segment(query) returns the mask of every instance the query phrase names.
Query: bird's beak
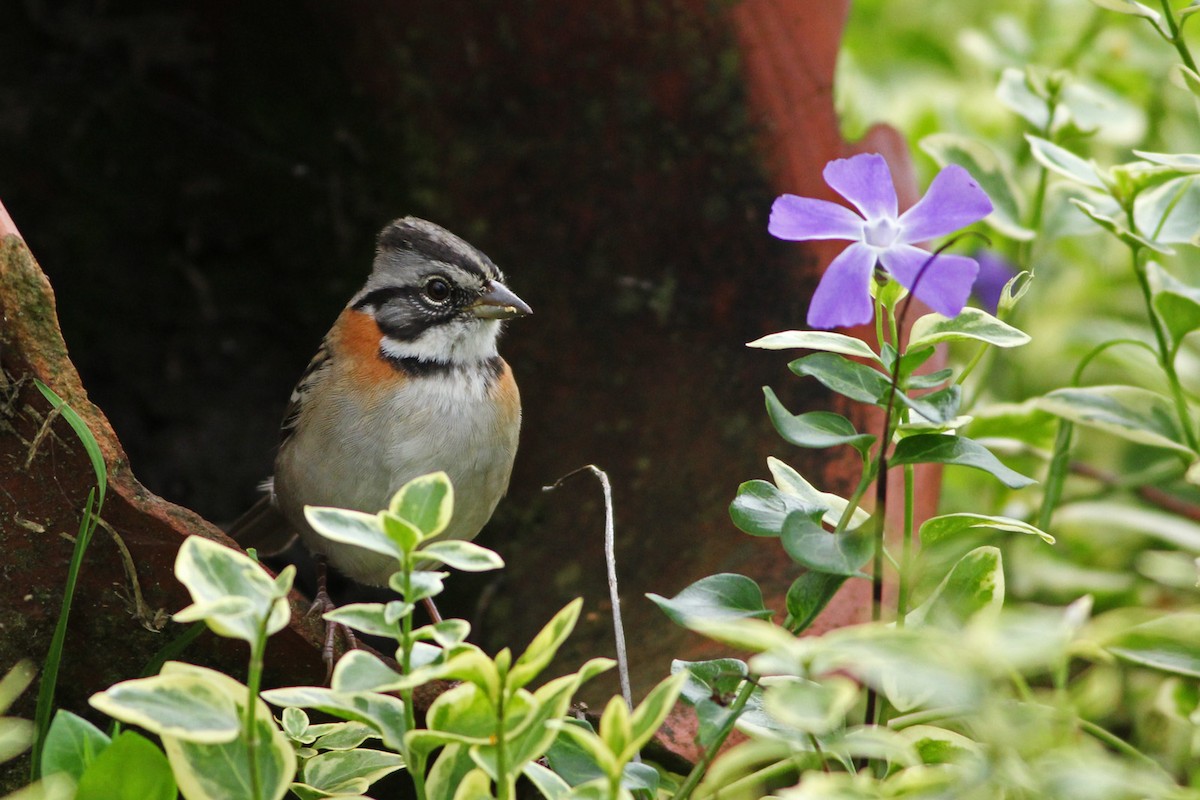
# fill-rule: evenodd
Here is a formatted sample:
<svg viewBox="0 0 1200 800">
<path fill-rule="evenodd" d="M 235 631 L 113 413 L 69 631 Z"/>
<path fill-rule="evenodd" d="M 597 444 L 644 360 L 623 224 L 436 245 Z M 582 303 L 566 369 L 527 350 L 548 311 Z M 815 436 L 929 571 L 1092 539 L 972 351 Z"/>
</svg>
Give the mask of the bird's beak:
<svg viewBox="0 0 1200 800">
<path fill-rule="evenodd" d="M 476 317 L 484 319 L 505 319 L 528 315 L 533 313 L 531 308 L 514 293 L 501 283 L 497 281 L 489 281 L 488 290 L 473 304 L 468 308 Z"/>
</svg>

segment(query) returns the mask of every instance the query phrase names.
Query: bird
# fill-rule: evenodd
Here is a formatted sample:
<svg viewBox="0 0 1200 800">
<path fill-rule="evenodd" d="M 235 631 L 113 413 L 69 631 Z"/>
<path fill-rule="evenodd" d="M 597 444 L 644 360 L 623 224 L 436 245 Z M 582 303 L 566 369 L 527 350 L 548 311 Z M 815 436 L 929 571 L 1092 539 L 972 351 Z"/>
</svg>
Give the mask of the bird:
<svg viewBox="0 0 1200 800">
<path fill-rule="evenodd" d="M 442 470 L 450 477 L 455 496 L 453 515 L 443 538 L 472 540 L 487 523 L 509 485 L 522 419 L 519 391 L 509 364 L 499 355 L 497 343 L 504 321 L 533 314 L 530 306 L 505 285 L 502 271 L 482 251 L 435 223 L 410 216 L 388 223 L 377 236 L 372 271 L 335 320 L 292 392 L 283 420 L 273 474 L 263 485 L 263 497 L 230 528 L 230 534 L 242 547 L 276 552 L 297 534 L 317 563 L 316 608 L 332 609 L 326 586 L 327 564 L 357 583 L 384 587 L 397 566 L 392 558 L 356 546 L 327 540 L 310 527 L 304 516 L 304 506 L 331 506 L 373 513 L 385 507 L 396 490 L 415 477 Z M 334 630 L 328 627 L 324 657 L 331 666 Z"/>
</svg>

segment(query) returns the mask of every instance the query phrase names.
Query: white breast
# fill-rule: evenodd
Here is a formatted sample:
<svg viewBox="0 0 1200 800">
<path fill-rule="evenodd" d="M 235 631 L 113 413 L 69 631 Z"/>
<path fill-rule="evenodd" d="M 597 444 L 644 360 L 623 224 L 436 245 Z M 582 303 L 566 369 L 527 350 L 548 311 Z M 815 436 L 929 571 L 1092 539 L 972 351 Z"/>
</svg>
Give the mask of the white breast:
<svg viewBox="0 0 1200 800">
<path fill-rule="evenodd" d="M 507 488 L 516 448 L 520 421 L 519 407 L 497 402 L 490 395 L 490 372 L 482 368 L 454 370 L 402 382 L 396 391 L 379 391 L 370 396 L 314 392 L 323 402 L 310 404 L 294 434 L 282 447 L 277 461 L 275 487 L 278 505 L 312 551 L 325 553 L 335 568 L 360 582 L 383 586 L 396 565 L 389 559 L 358 548 L 330 543 L 309 529 L 303 518 L 303 505 L 327 505 L 372 512 L 385 508 L 396 489 L 417 476 L 442 469 L 449 475 L 455 490 L 455 512 L 445 537 L 469 539 L 478 534 Z"/>
</svg>

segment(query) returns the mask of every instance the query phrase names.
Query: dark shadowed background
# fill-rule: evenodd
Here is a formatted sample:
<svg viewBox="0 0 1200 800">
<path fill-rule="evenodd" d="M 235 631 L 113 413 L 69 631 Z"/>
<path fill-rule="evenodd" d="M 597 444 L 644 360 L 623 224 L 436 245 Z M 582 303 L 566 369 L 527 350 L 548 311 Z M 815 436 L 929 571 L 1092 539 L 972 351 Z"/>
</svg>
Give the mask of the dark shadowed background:
<svg viewBox="0 0 1200 800">
<path fill-rule="evenodd" d="M 760 578 L 777 597 L 796 574 L 776 542 L 753 540 L 734 530 L 725 511 L 740 482 L 765 476 L 768 453 L 805 468 L 831 491 L 848 490 L 838 463 L 819 463 L 777 440 L 763 412 L 760 385 L 772 383 L 795 411 L 821 399 L 800 396 L 783 354 L 747 350 L 742 343 L 768 332 L 802 325 L 803 303 L 820 264 L 813 251 L 770 239 L 765 220 L 781 174 L 797 194 L 821 194 L 820 165 L 842 152 L 831 107 L 832 64 L 846 4 L 804 1 L 591 3 L 414 0 L 410 2 L 12 2 L 0 31 L 0 195 L 56 289 L 64 336 L 92 399 L 108 414 L 142 483 L 215 522 L 229 522 L 256 499 L 256 484 L 269 474 L 282 411 L 290 390 L 328 326 L 368 272 L 375 233 L 391 218 L 413 213 L 447 226 L 490 254 L 537 313 L 510 326 L 501 346 L 522 388 L 526 421 L 510 494 L 479 541 L 501 552 L 510 565 L 503 575 L 454 579 L 448 610 L 477 619 L 481 644 L 521 646 L 552 613 L 578 593 L 589 600 L 571 658 L 611 653 L 599 486 L 581 477 L 548 496 L 539 487 L 588 462 L 611 471 L 627 619 L 641 689 L 664 675 L 670 658 L 699 655 L 699 639 L 674 630 L 642 595 L 649 590 L 669 596 L 708 573 L 737 570 Z M 810 126 L 789 154 L 779 152 L 780 131 Z M 782 107 L 798 119 L 771 119 Z"/>
</svg>

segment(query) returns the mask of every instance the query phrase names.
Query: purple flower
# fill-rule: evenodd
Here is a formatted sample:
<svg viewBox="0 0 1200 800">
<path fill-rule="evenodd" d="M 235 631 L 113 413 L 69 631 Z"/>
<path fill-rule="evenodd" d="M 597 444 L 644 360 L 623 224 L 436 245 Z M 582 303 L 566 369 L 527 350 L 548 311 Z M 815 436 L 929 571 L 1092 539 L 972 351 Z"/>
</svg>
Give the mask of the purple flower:
<svg viewBox="0 0 1200 800">
<path fill-rule="evenodd" d="M 862 154 L 829 162 L 822 173 L 828 185 L 857 208 L 858 214 L 839 204 L 823 200 L 784 194 L 774 202 L 768 227 L 771 234 L 784 240 L 799 241 L 835 239 L 852 241 L 828 267 L 813 296 L 808 313 L 808 325 L 817 328 L 849 327 L 869 322 L 874 317 L 870 286 L 876 264 L 935 311 L 952 318 L 961 312 L 979 268 L 975 260 L 964 256 L 941 254 L 922 271 L 931 254 L 915 245 L 948 234 L 987 216 L 993 210 L 989 198 L 964 168 L 951 164 L 937 174 L 924 197 L 903 214 L 898 214 L 897 195 L 887 163 L 879 154 Z"/>
</svg>

